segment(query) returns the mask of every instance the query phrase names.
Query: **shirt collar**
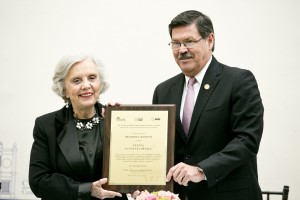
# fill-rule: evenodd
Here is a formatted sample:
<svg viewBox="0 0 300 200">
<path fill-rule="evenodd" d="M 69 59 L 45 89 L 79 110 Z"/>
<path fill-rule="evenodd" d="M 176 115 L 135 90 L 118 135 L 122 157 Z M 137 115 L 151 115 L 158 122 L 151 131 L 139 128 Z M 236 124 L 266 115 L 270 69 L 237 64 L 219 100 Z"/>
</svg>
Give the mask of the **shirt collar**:
<svg viewBox="0 0 300 200">
<path fill-rule="evenodd" d="M 195 77 L 197 81 L 197 84 L 198 82 L 201 86 L 202 81 L 207 70 L 212 60 L 212 55 L 204 67 L 199 73 L 195 75 Z M 188 82 L 190 78 L 191 77 L 185 76 L 185 86 L 187 86 Z"/>
</svg>

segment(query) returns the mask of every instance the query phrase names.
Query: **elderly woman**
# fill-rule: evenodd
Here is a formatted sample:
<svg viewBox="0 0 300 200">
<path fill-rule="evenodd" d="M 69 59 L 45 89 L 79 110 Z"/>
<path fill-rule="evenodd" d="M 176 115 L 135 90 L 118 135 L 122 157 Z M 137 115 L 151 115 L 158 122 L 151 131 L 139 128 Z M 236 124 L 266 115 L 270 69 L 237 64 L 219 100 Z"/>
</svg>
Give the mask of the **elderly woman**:
<svg viewBox="0 0 300 200">
<path fill-rule="evenodd" d="M 99 95 L 107 89 L 108 85 L 103 72 L 102 64 L 96 59 L 90 56 L 80 55 L 76 56 L 68 56 L 61 59 L 56 68 L 53 79 L 53 91 L 65 101 L 66 105 L 61 109 L 41 116 L 36 119 L 33 133 L 34 141 L 32 147 L 30 159 L 29 177 L 29 181 L 31 189 L 35 195 L 43 200 L 56 200 L 99 199 L 111 198 L 120 199 L 127 199 L 126 195 L 116 192 L 103 189 L 101 185 L 106 183 L 107 179 L 101 177 L 102 171 L 103 149 L 103 133 L 104 123 L 102 113 L 102 105 L 98 103 Z"/>
</svg>

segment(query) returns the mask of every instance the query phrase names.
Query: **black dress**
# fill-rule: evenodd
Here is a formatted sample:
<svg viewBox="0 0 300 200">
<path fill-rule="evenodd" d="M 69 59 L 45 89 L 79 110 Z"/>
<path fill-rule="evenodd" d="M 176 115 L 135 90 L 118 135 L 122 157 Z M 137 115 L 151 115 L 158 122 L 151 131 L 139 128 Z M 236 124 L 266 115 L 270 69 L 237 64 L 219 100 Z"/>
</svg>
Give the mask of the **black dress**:
<svg viewBox="0 0 300 200">
<path fill-rule="evenodd" d="M 99 125 L 97 125 L 91 129 L 85 129 L 81 130 L 77 129 L 80 156 L 81 162 L 84 166 L 84 171 L 86 171 L 86 177 L 81 181 L 85 181 L 89 182 L 90 180 L 95 181 L 99 180 L 99 177 L 102 177 L 102 163 L 103 157 L 102 140 L 100 132 Z M 78 199 L 83 199 L 81 200 L 89 199 L 89 194 L 88 196 L 86 192 L 84 186 L 83 187 L 79 187 L 78 195 Z M 120 198 L 121 197 L 116 197 L 113 199 L 127 199 L 126 194 L 121 194 L 124 195 Z M 88 119 L 80 120 L 83 124 L 86 124 L 89 120 L 90 122 L 92 118 Z M 90 197 L 90 199 L 96 199 L 98 198 Z"/>
</svg>

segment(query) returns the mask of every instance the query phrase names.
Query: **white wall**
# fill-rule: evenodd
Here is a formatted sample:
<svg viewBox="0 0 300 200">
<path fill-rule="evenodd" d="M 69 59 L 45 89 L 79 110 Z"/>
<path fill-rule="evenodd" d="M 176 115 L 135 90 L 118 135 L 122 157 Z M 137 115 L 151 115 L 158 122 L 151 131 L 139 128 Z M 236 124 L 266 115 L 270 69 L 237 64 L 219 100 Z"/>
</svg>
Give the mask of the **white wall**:
<svg viewBox="0 0 300 200">
<path fill-rule="evenodd" d="M 42 114 L 59 109 L 63 106 L 63 101 L 52 92 L 52 75 L 57 61 L 65 54 L 75 52 L 89 52 L 100 58 L 105 65 L 111 82 L 111 88 L 101 98 L 102 102 L 115 101 L 128 104 L 151 104 L 153 90 L 158 83 L 180 72 L 179 68 L 175 63 L 168 45 L 170 40 L 167 27 L 171 19 L 179 13 L 188 9 L 196 9 L 210 16 L 214 24 L 216 39 L 216 48 L 214 54 L 219 61 L 229 65 L 246 68 L 253 71 L 258 81 L 265 108 L 265 127 L 258 158 L 259 178 L 262 189 L 269 190 L 282 190 L 283 184 L 290 185 L 290 200 L 300 200 L 299 154 L 300 150 L 298 142 L 300 138 L 299 104 L 300 100 L 299 62 L 300 42 L 300 2 L 296 0 L 253 0 L 249 1 L 229 0 L 187 0 L 183 1 L 175 0 L 87 0 L 83 1 L 77 0 L 0 0 L 0 112 L 0 141 L 7 149 L 17 144 L 17 168 L 15 193 L 17 198 L 30 198 L 22 190 L 22 181 L 27 180 L 29 156 L 32 140 L 32 130 L 35 118 Z"/>
</svg>

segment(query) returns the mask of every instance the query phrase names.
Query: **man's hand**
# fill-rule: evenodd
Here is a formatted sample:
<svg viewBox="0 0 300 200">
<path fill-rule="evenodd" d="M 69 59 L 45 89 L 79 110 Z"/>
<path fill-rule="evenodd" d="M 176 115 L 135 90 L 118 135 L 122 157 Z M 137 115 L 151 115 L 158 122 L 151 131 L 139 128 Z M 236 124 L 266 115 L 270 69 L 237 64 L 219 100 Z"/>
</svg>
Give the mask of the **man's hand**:
<svg viewBox="0 0 300 200">
<path fill-rule="evenodd" d="M 120 106 L 121 104 L 117 102 L 109 102 L 105 105 L 108 106 Z M 105 108 L 102 108 L 101 114 L 103 117 L 104 119 L 105 115 Z"/>
<path fill-rule="evenodd" d="M 189 181 L 191 181 L 195 183 L 197 183 L 205 179 L 205 177 L 204 173 L 199 171 L 196 166 L 187 165 L 187 164 L 181 162 L 171 168 L 170 169 L 168 173 L 166 178 L 167 182 L 171 181 L 172 176 L 174 181 L 181 185 L 187 186 Z"/>
</svg>

